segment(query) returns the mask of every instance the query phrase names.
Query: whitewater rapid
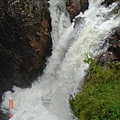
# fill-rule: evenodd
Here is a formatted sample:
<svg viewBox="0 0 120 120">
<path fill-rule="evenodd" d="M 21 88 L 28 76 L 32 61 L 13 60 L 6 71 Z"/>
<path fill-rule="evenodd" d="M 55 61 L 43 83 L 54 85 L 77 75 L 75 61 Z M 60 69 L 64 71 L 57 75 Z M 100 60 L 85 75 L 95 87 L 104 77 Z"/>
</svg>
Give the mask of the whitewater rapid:
<svg viewBox="0 0 120 120">
<path fill-rule="evenodd" d="M 52 56 L 48 59 L 47 66 L 42 76 L 40 77 L 33 83 L 31 88 L 22 89 L 15 86 L 13 88 L 14 92 L 8 91 L 4 93 L 3 97 L 2 108 L 4 112 L 7 112 L 7 109 L 9 109 L 9 99 L 12 99 L 14 107 L 9 112 L 14 116 L 9 120 L 70 120 L 77 119 L 73 115 L 69 107 L 69 98 L 70 94 L 75 95 L 82 87 L 84 81 L 85 71 L 83 71 L 89 67 L 89 65 L 83 62 L 86 53 L 92 53 L 96 55 L 99 52 L 98 49 L 103 42 L 106 37 L 110 33 L 111 29 L 119 25 L 120 17 L 114 14 L 108 15 L 113 10 L 117 3 L 112 4 L 109 8 L 105 8 L 105 7 L 100 5 L 103 0 L 89 0 L 90 5 L 88 10 L 84 14 L 80 13 L 75 19 L 79 19 L 80 22 L 71 24 L 68 12 L 66 10 L 65 1 L 61 0 L 50 0 L 50 10 L 52 21 L 52 31 L 53 47 Z"/>
</svg>

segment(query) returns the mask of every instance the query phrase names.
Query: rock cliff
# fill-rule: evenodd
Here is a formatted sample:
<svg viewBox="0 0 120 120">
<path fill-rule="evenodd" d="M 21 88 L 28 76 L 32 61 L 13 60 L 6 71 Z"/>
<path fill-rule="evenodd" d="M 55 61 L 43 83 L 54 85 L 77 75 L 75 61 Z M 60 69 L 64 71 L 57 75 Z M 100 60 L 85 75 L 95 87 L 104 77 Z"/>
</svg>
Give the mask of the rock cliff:
<svg viewBox="0 0 120 120">
<path fill-rule="evenodd" d="M 50 14 L 48 9 L 49 5 L 46 1 L 39 0 L 33 1 L 23 0 L 19 1 L 13 0 L 1 0 L 0 3 L 0 96 L 7 90 L 11 89 L 13 85 L 15 85 L 21 87 L 27 87 L 42 73 L 44 66 L 45 68 L 46 57 L 50 56 L 51 52 L 52 42 L 50 33 L 51 31 L 51 21 Z"/>
</svg>

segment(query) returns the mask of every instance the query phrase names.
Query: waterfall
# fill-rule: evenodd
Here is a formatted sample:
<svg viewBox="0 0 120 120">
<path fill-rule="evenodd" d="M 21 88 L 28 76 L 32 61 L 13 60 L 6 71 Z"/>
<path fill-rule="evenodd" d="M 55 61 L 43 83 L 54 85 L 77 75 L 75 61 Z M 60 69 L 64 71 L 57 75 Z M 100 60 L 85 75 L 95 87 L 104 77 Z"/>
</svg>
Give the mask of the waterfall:
<svg viewBox="0 0 120 120">
<path fill-rule="evenodd" d="M 84 81 L 85 71 L 89 66 L 83 62 L 86 53 L 91 53 L 96 54 L 99 52 L 98 48 L 103 42 L 103 41 L 110 32 L 111 29 L 119 25 L 120 17 L 114 14 L 108 14 L 113 10 L 117 3 L 112 4 L 109 8 L 105 8 L 105 7 L 100 5 L 103 0 L 89 0 L 90 5 L 88 10 L 84 14 L 80 13 L 75 19 L 79 19 L 79 22 L 70 24 L 70 19 L 65 7 L 65 2 L 62 0 L 50 0 L 50 9 L 52 21 L 52 26 L 53 30 L 52 33 L 53 43 L 53 47 L 52 56 L 48 60 L 47 66 L 42 76 L 41 76 L 33 83 L 31 88 L 22 89 L 18 87 L 14 86 L 13 89 L 14 92 L 9 91 L 5 92 L 3 96 L 2 109 L 4 112 L 8 112 L 9 104 L 8 102 L 11 98 L 13 101 L 13 109 L 10 109 L 9 112 L 14 116 L 9 120 L 72 120 L 77 119 L 73 115 L 69 107 L 69 98 L 70 94 L 75 95 L 81 88 L 82 90 L 82 85 Z"/>
<path fill-rule="evenodd" d="M 61 37 L 64 32 L 65 32 L 66 28 L 68 28 L 71 24 L 69 14 L 66 9 L 65 4 L 65 2 L 61 0 L 61 2 L 59 3 L 56 1 L 51 1 L 50 12 L 51 12 L 52 24 L 52 34 L 53 48 L 54 49 L 57 43 L 60 39 L 60 35 Z"/>
</svg>

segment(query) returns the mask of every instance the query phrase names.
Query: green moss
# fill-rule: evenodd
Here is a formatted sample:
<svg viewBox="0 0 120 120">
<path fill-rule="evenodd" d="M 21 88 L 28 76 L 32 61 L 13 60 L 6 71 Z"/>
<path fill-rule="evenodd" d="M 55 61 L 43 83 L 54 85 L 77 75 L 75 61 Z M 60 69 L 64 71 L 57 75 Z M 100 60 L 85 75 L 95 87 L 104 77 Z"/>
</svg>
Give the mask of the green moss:
<svg viewBox="0 0 120 120">
<path fill-rule="evenodd" d="M 94 64 L 94 60 L 91 58 L 88 59 L 84 61 L 91 64 L 90 65 L 90 69 L 86 72 L 88 73 L 86 79 L 82 92 L 77 95 L 76 98 L 77 99 L 72 99 L 70 102 L 71 108 L 75 116 L 76 116 L 81 120 L 120 120 L 120 62 L 116 62 L 110 63 L 111 67 L 111 68 L 102 67 L 102 66 Z"/>
</svg>

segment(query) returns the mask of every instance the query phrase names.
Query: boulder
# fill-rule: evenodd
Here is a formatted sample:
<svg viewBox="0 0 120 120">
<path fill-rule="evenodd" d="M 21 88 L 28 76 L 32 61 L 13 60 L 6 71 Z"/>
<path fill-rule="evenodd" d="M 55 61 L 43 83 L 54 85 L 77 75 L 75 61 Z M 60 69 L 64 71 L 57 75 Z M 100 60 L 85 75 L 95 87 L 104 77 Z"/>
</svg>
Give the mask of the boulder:
<svg viewBox="0 0 120 120">
<path fill-rule="evenodd" d="M 87 0 L 77 0 L 71 1 L 73 0 L 68 0 L 66 3 L 66 7 L 70 15 L 71 23 L 75 17 L 76 16 L 81 12 L 85 13 L 83 12 L 88 9 L 88 6 L 89 4 Z"/>
</svg>

